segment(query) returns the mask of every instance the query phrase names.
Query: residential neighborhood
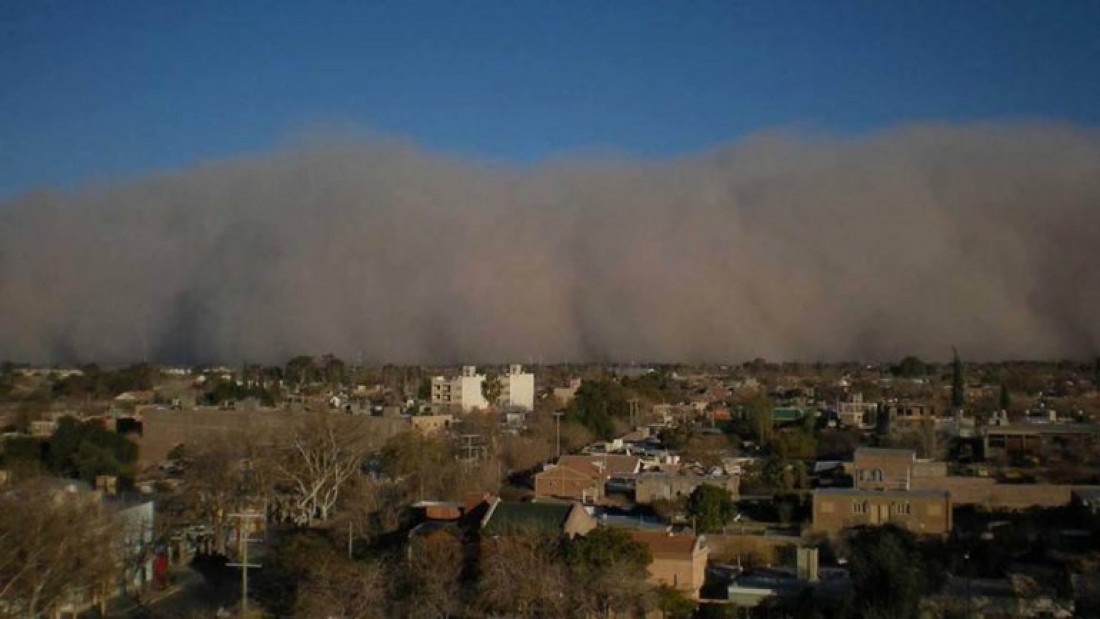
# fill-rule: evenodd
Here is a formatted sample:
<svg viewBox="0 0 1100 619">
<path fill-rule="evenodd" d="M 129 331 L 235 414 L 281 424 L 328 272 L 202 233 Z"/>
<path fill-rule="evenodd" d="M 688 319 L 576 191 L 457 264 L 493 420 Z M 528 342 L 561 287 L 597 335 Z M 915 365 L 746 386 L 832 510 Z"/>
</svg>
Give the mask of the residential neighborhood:
<svg viewBox="0 0 1100 619">
<path fill-rule="evenodd" d="M 1100 563 L 1097 367 L 1087 364 L 966 364 L 957 359 L 915 376 L 900 376 L 899 365 L 803 366 L 756 361 L 738 366 L 546 367 L 360 368 L 330 357 L 293 359 L 285 367 L 48 369 L 4 365 L 3 498 L 24 504 L 31 493 L 47 505 L 87 504 L 86 518 L 106 518 L 117 564 L 107 582 L 101 572 L 74 576 L 49 599 L 23 597 L 36 588 L 32 575 L 8 571 L 2 607 L 15 616 L 140 616 L 147 605 L 170 614 L 175 603 L 192 610 L 200 590 L 220 591 L 207 611 L 304 616 L 356 604 L 388 616 L 590 615 L 696 617 L 862 616 L 868 600 L 925 616 L 947 616 L 969 606 L 972 616 L 1088 617 L 1100 612 L 1095 566 Z M 339 577 L 375 580 L 363 591 L 300 588 L 290 597 L 271 588 L 278 581 Z M 914 592 L 910 600 L 884 597 L 867 573 Z M 265 566 L 248 569 L 249 591 L 242 596 L 243 566 L 257 557 Z M 546 588 L 563 587 L 560 598 L 546 598 Z M 313 561 L 336 570 L 314 575 Z M 427 589 L 410 583 L 443 578 Z M 927 565 L 914 576 L 905 565 Z"/>
</svg>

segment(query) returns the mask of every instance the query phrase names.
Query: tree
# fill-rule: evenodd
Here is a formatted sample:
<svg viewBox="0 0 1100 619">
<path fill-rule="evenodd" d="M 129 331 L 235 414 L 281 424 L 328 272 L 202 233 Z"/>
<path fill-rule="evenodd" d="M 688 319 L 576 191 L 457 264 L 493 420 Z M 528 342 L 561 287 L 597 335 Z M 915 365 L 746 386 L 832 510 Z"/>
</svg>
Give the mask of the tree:
<svg viewBox="0 0 1100 619">
<path fill-rule="evenodd" d="M 452 498 L 449 491 L 453 489 L 453 484 L 440 473 L 452 471 L 455 467 L 455 455 L 449 444 L 439 439 L 413 431 L 406 431 L 390 437 L 382 448 L 379 457 L 383 471 L 392 478 L 402 484 L 411 498 L 419 499 L 434 498 Z"/>
<path fill-rule="evenodd" d="M 606 440 L 612 438 L 615 432 L 615 419 L 629 417 L 629 404 L 623 389 L 619 384 L 609 380 L 586 380 L 581 385 L 567 410 L 567 420 L 578 423 L 586 427 L 598 438 Z"/>
<path fill-rule="evenodd" d="M 16 616 L 37 617 L 51 614 L 71 594 L 85 591 L 100 598 L 118 580 L 122 558 L 110 517 L 104 512 L 96 494 L 59 488 L 56 480 L 41 478 L 20 485 L 0 495 L 0 611 L 7 610 Z"/>
<path fill-rule="evenodd" d="M 899 364 L 895 369 L 897 375 L 907 378 L 913 378 L 927 374 L 927 365 L 917 357 L 913 356 L 907 356 L 901 360 Z"/>
<path fill-rule="evenodd" d="M 793 431 L 782 431 L 777 434 L 774 443 L 775 452 L 782 458 L 811 459 L 815 457 L 817 448 L 817 441 L 813 434 L 804 430 L 797 430 Z"/>
<path fill-rule="evenodd" d="M 960 360 L 957 349 L 953 348 L 952 379 L 952 389 L 951 398 L 952 406 L 957 409 L 961 409 L 965 403 L 965 397 L 962 362 Z"/>
<path fill-rule="evenodd" d="M 345 362 L 331 354 L 322 355 L 321 364 L 321 371 L 327 384 L 332 387 L 336 387 L 345 383 L 347 378 L 347 367 Z"/>
<path fill-rule="evenodd" d="M 407 565 L 394 580 L 399 583 L 398 595 L 405 608 L 401 615 L 421 619 L 443 619 L 460 614 L 462 595 L 460 579 L 463 571 L 463 545 L 458 533 L 443 529 L 414 538 L 409 543 Z"/>
<path fill-rule="evenodd" d="M 774 425 L 773 414 L 773 404 L 765 395 L 759 394 L 747 403 L 745 407 L 752 431 L 758 443 L 762 445 L 770 441 L 773 434 Z"/>
<path fill-rule="evenodd" d="M 718 532 L 736 516 L 737 512 L 735 503 L 729 490 L 709 484 L 701 484 L 695 488 L 689 496 L 686 507 L 687 514 L 693 518 L 698 529 L 704 532 Z"/>
<path fill-rule="evenodd" d="M 289 518 L 296 524 L 309 526 L 326 522 L 351 477 L 359 473 L 366 453 L 366 435 L 359 419 L 325 413 L 312 414 L 295 426 L 278 447 L 273 463 L 278 476 L 278 484 L 289 500 Z"/>
<path fill-rule="evenodd" d="M 487 402 L 487 406 L 491 409 L 495 407 L 503 389 L 503 385 L 500 376 L 495 374 L 488 374 L 482 382 L 481 387 L 482 395 Z"/>
<path fill-rule="evenodd" d="M 999 405 L 1000 409 L 1006 411 L 1010 408 L 1011 404 L 1011 397 L 1007 385 L 1002 382 L 1000 390 Z"/>
<path fill-rule="evenodd" d="M 49 440 L 47 451 L 50 468 L 58 474 L 91 482 L 99 475 L 110 475 L 118 477 L 127 483 L 132 478 L 138 454 L 138 446 L 122 435 L 106 430 L 101 424 L 94 422 L 80 422 L 71 417 L 63 417 Z"/>
<path fill-rule="evenodd" d="M 637 542 L 624 529 L 609 527 L 598 527 L 584 536 L 579 536 L 569 541 L 566 548 L 566 561 L 581 597 L 576 601 L 580 607 L 609 616 L 613 613 L 626 613 L 636 609 L 648 589 L 646 582 L 648 565 L 653 561 L 648 547 Z"/>
<path fill-rule="evenodd" d="M 567 568 L 562 558 L 560 542 L 557 538 L 532 532 L 517 532 L 484 541 L 479 562 L 478 604 L 489 612 L 512 614 L 522 617 L 553 617 L 564 616 L 569 603 L 567 596 L 570 590 Z"/>
<path fill-rule="evenodd" d="M 870 619 L 914 619 L 918 614 L 920 600 L 935 591 L 942 583 L 943 566 L 937 567 L 923 555 L 913 534 L 892 525 L 860 529 L 849 541 L 848 546 L 855 602 L 858 616 Z"/>
<path fill-rule="evenodd" d="M 385 604 L 387 597 L 386 577 L 384 571 L 375 563 L 350 559 L 327 538 L 314 532 L 289 534 L 278 541 L 262 570 L 257 574 L 254 590 L 257 597 L 273 616 L 309 619 L 316 617 L 341 617 L 347 619 L 372 619 L 388 616 Z"/>
<path fill-rule="evenodd" d="M 789 461 L 785 458 L 772 456 L 765 461 L 761 473 L 764 483 L 773 489 L 788 491 L 799 488 L 805 488 L 809 486 L 809 478 L 804 464 L 799 461 Z"/>
<path fill-rule="evenodd" d="M 682 593 L 678 590 L 667 586 L 661 586 L 658 591 L 658 607 L 666 618 L 671 619 L 689 619 L 694 616 L 696 609 L 696 604 Z"/>
<path fill-rule="evenodd" d="M 289 360 L 286 365 L 285 375 L 292 380 L 300 387 L 307 383 L 315 380 L 318 372 L 315 360 L 311 356 L 297 356 Z"/>
<path fill-rule="evenodd" d="M 271 495 L 270 455 L 265 447 L 258 447 L 252 440 L 264 442 L 263 436 L 245 436 L 204 441 L 193 446 L 188 445 L 173 451 L 184 452 L 183 469 L 184 489 L 182 514 L 192 521 L 208 526 L 213 535 L 208 541 L 208 551 L 226 556 L 228 538 L 225 532 L 229 523 L 228 514 L 253 508 Z"/>
</svg>

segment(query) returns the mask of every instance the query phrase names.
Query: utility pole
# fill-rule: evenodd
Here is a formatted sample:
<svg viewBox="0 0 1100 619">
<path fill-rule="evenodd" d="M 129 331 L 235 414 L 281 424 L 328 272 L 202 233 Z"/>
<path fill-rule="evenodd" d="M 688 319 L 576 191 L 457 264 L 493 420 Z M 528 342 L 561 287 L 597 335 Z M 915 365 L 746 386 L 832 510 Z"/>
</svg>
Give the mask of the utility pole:
<svg viewBox="0 0 1100 619">
<path fill-rule="evenodd" d="M 564 413 L 562 411 L 558 411 L 553 413 L 555 417 L 556 423 L 556 456 L 559 460 L 561 456 L 561 441 L 560 426 L 561 418 Z"/>
<path fill-rule="evenodd" d="M 248 569 L 263 567 L 259 564 L 250 564 L 248 560 L 248 544 L 255 540 L 249 540 L 249 525 L 252 521 L 264 519 L 264 515 L 256 512 L 231 513 L 229 517 L 239 519 L 238 530 L 238 538 L 240 559 L 240 563 L 227 563 L 228 567 L 241 567 L 241 619 L 248 619 Z"/>
</svg>

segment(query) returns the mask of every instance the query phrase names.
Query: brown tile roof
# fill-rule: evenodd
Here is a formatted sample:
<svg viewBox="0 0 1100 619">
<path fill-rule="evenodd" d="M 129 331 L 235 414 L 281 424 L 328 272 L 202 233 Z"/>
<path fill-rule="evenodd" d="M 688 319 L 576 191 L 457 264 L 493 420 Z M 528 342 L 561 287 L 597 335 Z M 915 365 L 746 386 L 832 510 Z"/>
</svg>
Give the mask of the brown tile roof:
<svg viewBox="0 0 1100 619">
<path fill-rule="evenodd" d="M 654 557 L 690 558 L 695 550 L 699 539 L 695 534 L 675 534 L 665 531 L 632 530 L 630 534 L 634 540 L 647 546 Z"/>
<path fill-rule="evenodd" d="M 606 475 L 617 475 L 632 474 L 636 471 L 640 461 L 638 457 L 634 456 L 610 454 L 608 455 L 563 455 L 559 460 L 560 464 L 581 470 L 588 468 L 597 472 L 604 471 Z"/>
</svg>

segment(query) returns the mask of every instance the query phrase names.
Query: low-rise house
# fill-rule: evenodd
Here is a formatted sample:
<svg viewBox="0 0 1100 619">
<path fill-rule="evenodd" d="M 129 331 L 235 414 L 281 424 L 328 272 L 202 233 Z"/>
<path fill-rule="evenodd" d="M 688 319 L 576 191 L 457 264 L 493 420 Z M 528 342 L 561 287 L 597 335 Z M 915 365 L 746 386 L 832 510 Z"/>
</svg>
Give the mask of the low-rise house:
<svg viewBox="0 0 1100 619">
<path fill-rule="evenodd" d="M 634 540 L 646 546 L 650 552 L 652 561 L 648 567 L 649 579 L 653 584 L 671 587 L 678 590 L 693 599 L 698 599 L 700 590 L 704 584 L 707 561 L 709 554 L 705 536 L 688 533 L 674 533 L 662 530 L 635 530 L 630 533 Z"/>
<path fill-rule="evenodd" d="M 892 423 L 906 424 L 931 423 L 935 420 L 936 412 L 934 406 L 929 404 L 912 402 L 891 402 L 883 405 L 881 413 Z"/>
<path fill-rule="evenodd" d="M 483 539 L 520 531 L 525 532 L 535 530 L 570 538 L 587 533 L 597 526 L 597 522 L 580 504 L 572 502 L 530 502 L 506 501 L 496 498 L 491 500 L 480 523 L 480 532 Z"/>
<path fill-rule="evenodd" d="M 552 390 L 553 396 L 562 406 L 568 405 L 575 397 L 582 383 L 582 379 L 578 378 L 574 378 L 570 380 L 568 387 L 557 387 Z"/>
<path fill-rule="evenodd" d="M 605 495 L 605 483 L 612 477 L 623 478 L 635 475 L 641 468 L 641 459 L 636 456 L 613 454 L 602 454 L 598 455 L 565 455 L 560 457 L 556 464 L 550 465 L 534 476 L 535 498 L 554 498 L 578 501 L 584 503 L 595 503 L 601 501 Z"/>
<path fill-rule="evenodd" d="M 835 537 L 845 529 L 859 526 L 893 524 L 919 534 L 945 534 L 951 531 L 953 525 L 951 497 L 946 491 L 925 490 L 887 491 L 835 488 L 817 490 L 813 492 L 812 529 Z"/>
<path fill-rule="evenodd" d="M 681 497 L 687 497 L 700 485 L 713 485 L 728 490 L 735 497 L 739 494 L 740 480 L 739 476 L 721 476 L 681 475 L 658 473 L 644 473 L 638 476 L 635 487 L 635 503 L 646 505 L 659 500 L 675 500 Z"/>
<path fill-rule="evenodd" d="M 871 402 L 864 402 L 862 393 L 852 393 L 847 402 L 837 402 L 836 410 L 839 420 L 846 426 L 866 430 L 874 429 L 877 425 L 878 404 Z"/>
<path fill-rule="evenodd" d="M 910 487 L 913 465 L 916 461 L 916 452 L 910 449 L 894 449 L 862 447 L 855 450 L 853 461 L 853 477 L 855 488 L 865 490 L 906 490 Z"/>
<path fill-rule="evenodd" d="M 411 428 L 426 435 L 431 435 L 439 433 L 447 429 L 454 421 L 453 415 L 447 414 L 436 414 L 432 415 L 420 415 L 409 417 Z"/>
<path fill-rule="evenodd" d="M 800 547 L 795 550 L 796 560 L 794 568 L 758 567 L 734 578 L 727 588 L 727 597 L 733 606 L 750 608 L 757 607 L 772 608 L 795 604 L 810 596 L 816 599 L 840 600 L 851 592 L 851 580 L 848 571 L 842 568 L 819 568 L 818 563 L 818 549 L 811 547 Z"/>
<path fill-rule="evenodd" d="M 1041 456 L 1048 450 L 1058 447 L 1068 441 L 1079 439 L 1093 439 L 1100 438 L 1100 424 L 1070 423 L 1025 423 L 1021 424 L 995 425 L 983 427 L 980 432 L 982 439 L 984 453 L 987 458 L 1008 457 L 1019 455 Z"/>
<path fill-rule="evenodd" d="M 558 464 L 568 466 L 578 465 L 583 466 L 590 465 L 600 471 L 606 476 L 624 476 L 637 474 L 641 468 L 641 460 L 638 456 L 608 453 L 597 455 L 564 455 L 559 458 Z M 620 440 L 620 448 L 623 448 Z"/>
<path fill-rule="evenodd" d="M 547 465 L 543 470 L 534 475 L 535 498 L 547 498 L 562 499 L 587 503 L 598 503 L 604 496 L 604 489 L 607 476 L 593 465 L 581 462 L 575 462 L 570 465 L 562 464 Z"/>
</svg>

